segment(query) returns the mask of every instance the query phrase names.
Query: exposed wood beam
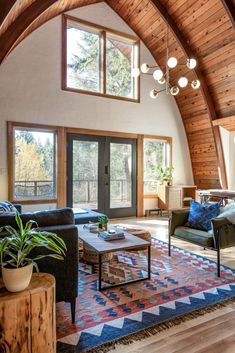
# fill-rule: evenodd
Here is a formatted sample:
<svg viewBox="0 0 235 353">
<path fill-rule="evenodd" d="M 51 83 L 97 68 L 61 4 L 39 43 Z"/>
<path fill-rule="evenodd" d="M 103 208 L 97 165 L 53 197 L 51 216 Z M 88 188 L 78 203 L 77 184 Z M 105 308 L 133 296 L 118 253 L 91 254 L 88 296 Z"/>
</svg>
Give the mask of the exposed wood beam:
<svg viewBox="0 0 235 353">
<path fill-rule="evenodd" d="M 12 24 L 0 38 L 0 65 L 6 56 L 7 56 L 14 44 L 22 33 L 26 30 L 31 23 L 54 3 L 58 0 L 46 0 L 42 1 L 40 0 L 36 0 L 21 14 L 17 18 Z"/>
<path fill-rule="evenodd" d="M 235 131 L 235 115 L 234 115 L 232 116 L 231 116 L 223 118 L 218 119 L 214 121 L 213 122 L 214 127 L 216 126 L 220 126 L 228 130 L 229 131 Z"/>
<path fill-rule="evenodd" d="M 4 21 L 7 16 L 11 10 L 16 1 L 17 0 L 0 0 L 0 10 L 1 8 L 0 15 L 0 27 L 1 25 Z"/>
<path fill-rule="evenodd" d="M 51 6 L 43 13 L 33 22 L 29 25 L 26 31 L 20 36 L 14 44 L 10 51 L 11 52 L 17 45 L 34 31 L 41 26 L 53 18 L 62 14 L 67 11 L 69 11 L 76 8 L 81 7 L 92 4 L 101 2 L 104 0 L 88 0 L 88 2 L 84 3 L 84 1 L 79 0 L 71 2 L 65 3 L 59 5 L 58 7 L 57 3 L 56 3 Z"/>
<path fill-rule="evenodd" d="M 235 7 L 232 1 L 233 0 L 221 0 L 228 15 L 229 16 L 234 28 L 235 28 Z"/>
</svg>

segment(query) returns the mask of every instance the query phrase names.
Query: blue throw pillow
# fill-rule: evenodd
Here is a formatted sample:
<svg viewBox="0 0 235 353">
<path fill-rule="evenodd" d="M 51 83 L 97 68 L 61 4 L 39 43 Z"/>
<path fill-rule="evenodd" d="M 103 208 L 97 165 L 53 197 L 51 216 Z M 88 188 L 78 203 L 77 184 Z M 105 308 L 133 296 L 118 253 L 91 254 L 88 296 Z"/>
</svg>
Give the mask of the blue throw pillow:
<svg viewBox="0 0 235 353">
<path fill-rule="evenodd" d="M 211 219 L 212 219 L 218 216 L 220 212 L 220 208 L 221 204 L 220 202 L 208 204 L 201 204 L 193 200 L 190 203 L 190 209 L 188 221 L 188 225 L 193 228 L 204 230 L 208 231 L 212 229 Z"/>
</svg>

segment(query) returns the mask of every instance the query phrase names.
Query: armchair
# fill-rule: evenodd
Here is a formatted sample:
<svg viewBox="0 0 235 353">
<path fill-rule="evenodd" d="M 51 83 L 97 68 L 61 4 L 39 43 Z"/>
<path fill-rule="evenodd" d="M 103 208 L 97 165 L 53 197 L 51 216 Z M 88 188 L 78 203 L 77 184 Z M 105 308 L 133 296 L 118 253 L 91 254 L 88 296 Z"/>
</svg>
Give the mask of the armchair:
<svg viewBox="0 0 235 353">
<path fill-rule="evenodd" d="M 217 252 L 217 276 L 220 277 L 220 249 L 222 249 L 230 247 L 235 246 L 235 226 L 231 223 L 225 218 L 216 218 L 212 219 L 212 231 L 209 232 L 192 228 L 185 226 L 188 220 L 189 213 L 189 209 L 181 209 L 177 210 L 173 210 L 169 222 L 169 232 L 168 253 L 171 257 L 171 238 L 174 237 L 203 247 Z"/>
</svg>

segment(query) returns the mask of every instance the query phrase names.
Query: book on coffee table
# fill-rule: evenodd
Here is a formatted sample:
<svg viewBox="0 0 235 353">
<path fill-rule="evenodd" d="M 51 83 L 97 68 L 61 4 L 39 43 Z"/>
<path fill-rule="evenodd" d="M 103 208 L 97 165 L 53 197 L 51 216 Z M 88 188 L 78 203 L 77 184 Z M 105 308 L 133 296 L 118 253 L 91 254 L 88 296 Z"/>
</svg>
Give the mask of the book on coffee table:
<svg viewBox="0 0 235 353">
<path fill-rule="evenodd" d="M 102 231 L 98 233 L 99 238 L 100 238 L 106 241 L 110 241 L 120 239 L 126 238 L 125 237 L 123 230 L 116 228 L 112 228 L 107 231 Z"/>
</svg>

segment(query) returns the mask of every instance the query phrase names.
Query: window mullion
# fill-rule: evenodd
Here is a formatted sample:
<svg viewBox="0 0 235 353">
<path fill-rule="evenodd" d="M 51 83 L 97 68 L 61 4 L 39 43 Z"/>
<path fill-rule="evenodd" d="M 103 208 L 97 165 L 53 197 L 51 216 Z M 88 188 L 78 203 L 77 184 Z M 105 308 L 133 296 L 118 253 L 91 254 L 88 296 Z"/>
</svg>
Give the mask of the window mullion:
<svg viewBox="0 0 235 353">
<path fill-rule="evenodd" d="M 103 56 L 102 54 L 103 61 L 102 63 L 103 65 L 102 64 L 103 72 L 103 93 L 106 94 L 106 32 L 104 31 L 102 31 L 102 42 L 103 46 L 102 51 Z"/>
</svg>

